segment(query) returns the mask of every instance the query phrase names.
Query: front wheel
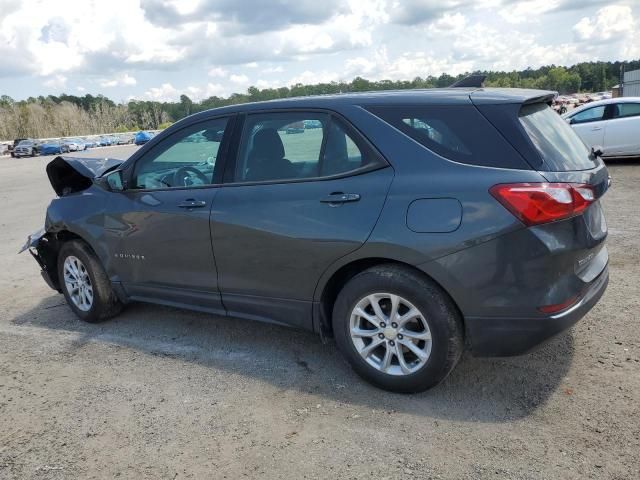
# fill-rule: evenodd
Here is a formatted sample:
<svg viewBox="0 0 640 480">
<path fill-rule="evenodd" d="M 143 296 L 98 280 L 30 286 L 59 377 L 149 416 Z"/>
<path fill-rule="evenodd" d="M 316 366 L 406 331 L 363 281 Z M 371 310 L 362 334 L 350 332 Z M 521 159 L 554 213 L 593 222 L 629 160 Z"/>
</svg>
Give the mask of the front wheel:
<svg viewBox="0 0 640 480">
<path fill-rule="evenodd" d="M 67 303 L 77 316 L 83 320 L 92 323 L 96 323 L 110 318 L 118 314 L 122 308 L 122 304 L 118 299 L 105 272 L 96 256 L 84 242 L 77 240 L 73 240 L 64 244 L 60 250 L 58 257 L 58 278 Z"/>
<path fill-rule="evenodd" d="M 378 387 L 395 392 L 409 393 L 424 391 L 440 383 L 454 368 L 463 351 L 463 330 L 461 318 L 451 299 L 434 283 L 424 276 L 406 267 L 395 265 L 381 265 L 367 270 L 355 276 L 347 283 L 339 294 L 333 309 L 333 329 L 338 347 L 358 374 Z"/>
</svg>

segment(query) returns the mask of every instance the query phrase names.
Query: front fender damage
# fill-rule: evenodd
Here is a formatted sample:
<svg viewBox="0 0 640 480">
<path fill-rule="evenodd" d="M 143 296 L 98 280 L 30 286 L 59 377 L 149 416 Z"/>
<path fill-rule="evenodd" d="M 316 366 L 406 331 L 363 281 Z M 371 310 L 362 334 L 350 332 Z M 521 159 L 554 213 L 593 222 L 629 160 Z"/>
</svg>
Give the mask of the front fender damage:
<svg viewBox="0 0 640 480">
<path fill-rule="evenodd" d="M 57 272 L 57 244 L 58 240 L 55 234 L 46 231 L 44 227 L 28 236 L 27 240 L 18 253 L 28 251 L 38 263 L 41 269 L 41 275 L 49 287 L 61 293 L 62 293 L 61 287 Z"/>
</svg>

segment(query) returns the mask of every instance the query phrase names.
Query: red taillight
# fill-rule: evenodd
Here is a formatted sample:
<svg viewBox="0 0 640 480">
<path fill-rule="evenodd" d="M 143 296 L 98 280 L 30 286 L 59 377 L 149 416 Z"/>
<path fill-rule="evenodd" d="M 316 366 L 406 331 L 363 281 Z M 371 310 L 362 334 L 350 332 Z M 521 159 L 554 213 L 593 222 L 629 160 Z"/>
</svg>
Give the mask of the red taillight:
<svg viewBox="0 0 640 480">
<path fill-rule="evenodd" d="M 527 225 L 536 225 L 565 219 L 583 212 L 589 205 L 595 201 L 595 192 L 591 186 L 582 184 L 558 183 L 520 183 L 518 184 L 499 184 L 492 187 L 489 192 L 507 209 Z"/>
</svg>

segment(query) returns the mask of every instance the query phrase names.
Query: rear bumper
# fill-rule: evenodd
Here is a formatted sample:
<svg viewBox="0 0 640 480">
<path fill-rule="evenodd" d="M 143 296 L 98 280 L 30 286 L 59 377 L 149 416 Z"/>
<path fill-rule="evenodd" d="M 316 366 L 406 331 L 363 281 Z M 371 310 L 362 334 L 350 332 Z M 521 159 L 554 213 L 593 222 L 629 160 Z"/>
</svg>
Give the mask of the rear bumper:
<svg viewBox="0 0 640 480">
<path fill-rule="evenodd" d="M 465 318 L 466 332 L 471 345 L 471 351 L 474 356 L 512 356 L 527 353 L 553 337 L 571 327 L 587 314 L 600 299 L 607 287 L 609 278 L 607 266 L 593 282 L 584 293 L 580 301 L 567 310 L 552 316 L 532 318 L 493 318 L 471 317 Z"/>
</svg>

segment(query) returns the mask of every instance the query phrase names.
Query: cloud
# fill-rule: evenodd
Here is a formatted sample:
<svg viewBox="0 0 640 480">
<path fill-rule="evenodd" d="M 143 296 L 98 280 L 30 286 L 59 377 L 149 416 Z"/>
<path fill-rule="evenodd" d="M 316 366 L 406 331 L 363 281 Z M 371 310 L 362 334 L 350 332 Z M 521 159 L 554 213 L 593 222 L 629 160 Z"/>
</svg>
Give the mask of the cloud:
<svg viewBox="0 0 640 480">
<path fill-rule="evenodd" d="M 63 75 L 58 74 L 49 78 L 42 83 L 49 88 L 56 89 L 61 89 L 65 87 L 68 79 Z"/>
<path fill-rule="evenodd" d="M 144 95 L 147 99 L 151 100 L 168 102 L 169 101 L 175 101 L 179 97 L 180 93 L 171 83 L 165 83 L 158 87 L 153 87 L 146 91 Z"/>
<path fill-rule="evenodd" d="M 447 12 L 457 9 L 461 9 L 472 6 L 475 2 L 472 0 L 444 0 L 440 1 L 426 0 L 400 0 L 392 2 L 390 18 L 393 23 L 405 25 L 415 25 L 424 23 L 434 21 Z"/>
<path fill-rule="evenodd" d="M 205 21 L 219 24 L 227 35 L 245 34 L 249 35 L 282 29 L 292 25 L 309 24 L 320 24 L 330 19 L 335 15 L 344 11 L 344 5 L 339 0 L 255 0 L 249 1 L 227 0 L 216 0 L 204 2 L 186 11 L 180 12 L 179 7 L 180 2 L 167 0 L 141 0 L 141 6 L 147 19 L 153 24 L 165 27 Z"/>
<path fill-rule="evenodd" d="M 67 43 L 69 36 L 69 28 L 63 18 L 59 17 L 53 17 L 41 30 L 40 40 L 46 43 L 54 42 Z"/>
<path fill-rule="evenodd" d="M 208 71 L 208 75 L 214 77 L 225 77 L 228 75 L 228 71 L 223 68 L 219 67 L 213 67 Z"/>
<path fill-rule="evenodd" d="M 136 85 L 137 81 L 136 78 L 132 77 L 127 73 L 123 73 L 111 79 L 106 79 L 99 82 L 102 87 L 110 88 L 120 86 L 131 86 Z"/>
<path fill-rule="evenodd" d="M 631 8 L 625 5 L 613 5 L 599 9 L 594 17 L 584 17 L 573 27 L 573 31 L 576 37 L 579 41 L 604 42 L 624 40 L 628 36 L 634 32 L 636 25 Z"/>
<path fill-rule="evenodd" d="M 229 80 L 235 84 L 241 85 L 245 85 L 249 83 L 249 78 L 245 75 L 236 75 L 234 74 L 229 77 Z"/>
</svg>

